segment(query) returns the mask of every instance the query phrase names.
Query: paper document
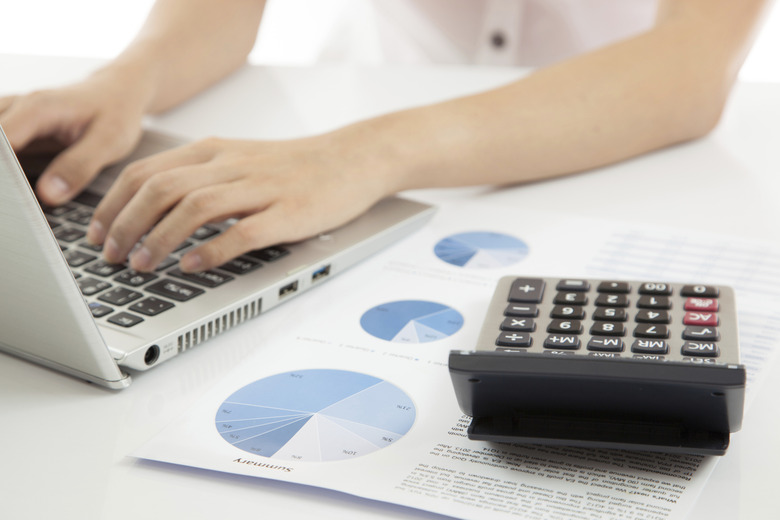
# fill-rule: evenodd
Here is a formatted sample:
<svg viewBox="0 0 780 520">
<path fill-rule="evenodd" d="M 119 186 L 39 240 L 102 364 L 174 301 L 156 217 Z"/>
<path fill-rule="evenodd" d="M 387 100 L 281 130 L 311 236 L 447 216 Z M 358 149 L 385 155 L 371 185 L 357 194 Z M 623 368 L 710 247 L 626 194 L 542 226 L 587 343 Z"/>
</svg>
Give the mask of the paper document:
<svg viewBox="0 0 780 520">
<path fill-rule="evenodd" d="M 440 211 L 428 227 L 349 272 L 308 293 L 295 307 L 302 317 L 295 330 L 261 337 L 251 323 L 214 340 L 254 342 L 263 347 L 203 398 L 198 405 L 134 453 L 142 458 L 205 469 L 306 484 L 466 519 L 661 519 L 684 518 L 718 459 L 711 457 L 490 443 L 466 439 L 469 420 L 458 408 L 447 368 L 448 352 L 473 348 L 497 280 L 504 274 L 726 284 L 736 288 L 743 361 L 749 372 L 748 392 L 778 349 L 780 322 L 765 309 L 777 308 L 780 291 L 780 251 L 766 244 L 678 230 L 631 227 L 606 221 L 590 221 L 566 215 L 498 209 L 474 203 Z"/>
</svg>

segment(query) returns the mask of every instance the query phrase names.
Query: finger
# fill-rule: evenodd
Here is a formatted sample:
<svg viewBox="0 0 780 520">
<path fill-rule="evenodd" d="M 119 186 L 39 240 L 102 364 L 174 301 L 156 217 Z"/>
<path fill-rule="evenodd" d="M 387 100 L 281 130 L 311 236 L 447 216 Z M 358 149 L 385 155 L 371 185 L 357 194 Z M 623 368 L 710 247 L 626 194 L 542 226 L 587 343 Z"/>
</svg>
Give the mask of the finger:
<svg viewBox="0 0 780 520">
<path fill-rule="evenodd" d="M 299 240 L 317 233 L 313 228 L 308 232 L 294 225 L 290 228 L 291 221 L 280 205 L 274 205 L 265 210 L 244 218 L 210 241 L 187 253 L 182 258 L 180 264 L 181 269 L 186 272 L 194 272 L 207 270 L 217 267 L 238 256 L 249 251 L 285 242 Z"/>
<path fill-rule="evenodd" d="M 146 232 L 155 227 L 139 249 L 133 264 L 139 271 L 150 270 L 190 235 L 201 224 L 219 218 L 226 213 L 234 214 L 236 205 L 230 199 L 223 199 L 222 193 L 225 189 L 223 183 L 232 181 L 237 178 L 237 174 L 224 173 L 207 164 L 180 168 L 160 173 L 149 178 L 120 212 L 111 225 L 104 249 L 105 258 L 112 262 L 122 261 Z"/>
<path fill-rule="evenodd" d="M 220 221 L 233 216 L 261 211 L 269 202 L 245 188 L 244 183 L 232 182 L 223 184 L 206 186 L 188 193 L 148 234 L 141 245 L 130 258 L 130 266 L 138 271 L 151 270 L 194 232 L 197 228 L 206 223 Z"/>
<path fill-rule="evenodd" d="M 68 201 L 81 191 L 102 169 L 127 155 L 133 148 L 140 137 L 140 123 L 136 132 L 129 131 L 124 127 L 107 120 L 95 120 L 75 142 L 56 157 L 43 173 L 36 186 L 39 197 L 49 205 L 58 205 Z"/>
<path fill-rule="evenodd" d="M 94 244 L 102 244 L 106 239 L 106 233 L 119 214 L 147 181 L 159 173 L 207 162 L 212 157 L 203 150 L 190 145 L 186 145 L 152 155 L 129 164 L 118 177 L 96 208 L 87 233 L 87 240 Z M 186 186 L 190 179 L 182 179 L 182 186 Z M 164 188 L 168 184 L 162 183 L 159 187 Z M 170 182 L 178 184 L 178 180 Z"/>
</svg>

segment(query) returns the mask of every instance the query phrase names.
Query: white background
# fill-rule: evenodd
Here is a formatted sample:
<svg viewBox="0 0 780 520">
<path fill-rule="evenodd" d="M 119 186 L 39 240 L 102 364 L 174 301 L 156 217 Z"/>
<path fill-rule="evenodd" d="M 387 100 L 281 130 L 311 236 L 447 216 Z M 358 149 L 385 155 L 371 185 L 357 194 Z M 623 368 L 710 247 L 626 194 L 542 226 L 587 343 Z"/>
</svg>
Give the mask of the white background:
<svg viewBox="0 0 780 520">
<path fill-rule="evenodd" d="M 120 51 L 140 27 L 154 0 L 1 0 L 0 5 L 0 53 L 98 57 L 111 57 Z M 256 46 L 250 58 L 253 63 L 303 65 L 313 63 L 317 56 L 318 44 L 328 36 L 340 12 L 356 0 L 270 0 Z M 775 3 L 741 72 L 741 79 L 753 81 L 780 81 L 780 62 L 776 52 L 780 47 L 780 10 Z"/>
</svg>

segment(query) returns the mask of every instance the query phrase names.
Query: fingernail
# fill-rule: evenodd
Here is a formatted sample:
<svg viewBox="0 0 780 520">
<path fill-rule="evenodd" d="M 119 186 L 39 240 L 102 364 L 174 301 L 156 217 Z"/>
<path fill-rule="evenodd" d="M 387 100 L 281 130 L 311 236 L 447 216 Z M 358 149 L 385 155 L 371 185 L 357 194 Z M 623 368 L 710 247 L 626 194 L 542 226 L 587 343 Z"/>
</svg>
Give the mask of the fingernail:
<svg viewBox="0 0 780 520">
<path fill-rule="evenodd" d="M 151 263 L 151 253 L 146 247 L 142 246 L 135 251 L 131 254 L 130 261 L 130 267 L 138 271 L 146 271 L 150 270 L 153 266 Z"/>
<path fill-rule="evenodd" d="M 201 268 L 203 261 L 200 255 L 196 253 L 189 253 L 182 257 L 180 264 L 181 269 L 186 272 L 193 272 L 201 270 Z"/>
<path fill-rule="evenodd" d="M 60 177 L 51 177 L 44 180 L 41 187 L 45 198 L 54 203 L 56 203 L 66 198 L 70 189 L 69 185 Z"/>
<path fill-rule="evenodd" d="M 104 226 L 97 220 L 93 219 L 90 223 L 87 232 L 87 239 L 91 244 L 96 245 L 101 244 L 105 239 L 105 233 Z"/>
<path fill-rule="evenodd" d="M 111 262 L 118 262 L 122 259 L 119 258 L 119 248 L 117 243 L 115 239 L 109 238 L 104 245 L 103 250 L 103 254 L 106 259 Z"/>
</svg>

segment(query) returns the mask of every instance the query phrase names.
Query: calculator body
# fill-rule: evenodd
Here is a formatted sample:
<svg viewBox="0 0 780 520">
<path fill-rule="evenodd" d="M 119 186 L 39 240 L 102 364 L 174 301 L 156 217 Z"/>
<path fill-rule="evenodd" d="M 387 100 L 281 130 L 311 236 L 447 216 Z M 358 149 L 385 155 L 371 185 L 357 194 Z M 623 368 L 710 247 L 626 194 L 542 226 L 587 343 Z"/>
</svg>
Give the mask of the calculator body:
<svg viewBox="0 0 780 520">
<path fill-rule="evenodd" d="M 472 439 L 519 443 L 553 444 L 718 455 L 725 453 L 731 433 L 741 428 L 746 374 L 740 362 L 734 292 L 730 287 L 653 282 L 515 277 L 501 278 L 490 304 L 475 350 L 450 352 L 449 367 L 459 405 L 473 419 L 467 435 Z"/>
</svg>

